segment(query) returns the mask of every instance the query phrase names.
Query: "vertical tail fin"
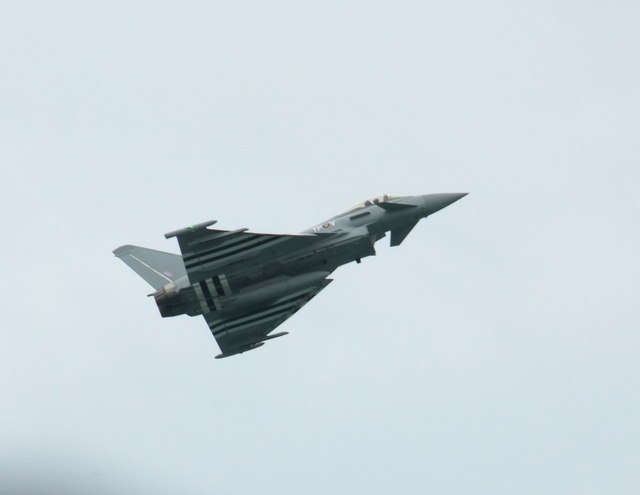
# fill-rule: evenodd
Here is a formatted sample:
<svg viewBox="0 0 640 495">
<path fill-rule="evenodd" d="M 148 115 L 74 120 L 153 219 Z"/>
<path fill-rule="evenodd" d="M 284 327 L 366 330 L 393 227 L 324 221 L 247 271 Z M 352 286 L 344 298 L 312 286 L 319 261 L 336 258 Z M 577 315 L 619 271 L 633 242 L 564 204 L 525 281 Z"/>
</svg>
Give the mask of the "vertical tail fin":
<svg viewBox="0 0 640 495">
<path fill-rule="evenodd" d="M 184 266 L 181 256 L 174 254 L 141 247 L 132 245 L 124 245 L 114 250 L 113 253 L 132 269 L 155 289 L 159 289 L 169 283 L 186 276 L 186 272 Z"/>
</svg>

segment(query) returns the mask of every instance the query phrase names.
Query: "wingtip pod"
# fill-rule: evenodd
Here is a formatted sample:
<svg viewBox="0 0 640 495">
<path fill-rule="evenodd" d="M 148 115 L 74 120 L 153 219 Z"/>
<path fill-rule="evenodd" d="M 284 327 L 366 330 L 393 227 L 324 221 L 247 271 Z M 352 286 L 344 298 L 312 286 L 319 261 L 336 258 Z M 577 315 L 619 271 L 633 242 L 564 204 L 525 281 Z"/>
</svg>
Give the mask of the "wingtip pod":
<svg viewBox="0 0 640 495">
<path fill-rule="evenodd" d="M 184 228 L 169 232 L 165 234 L 165 238 L 168 239 L 174 237 L 191 232 L 197 231 L 208 227 L 218 222 L 216 220 L 211 220 L 197 224 Z"/>
<path fill-rule="evenodd" d="M 281 337 L 286 335 L 290 332 L 281 332 L 273 334 L 264 337 L 260 340 L 246 345 L 234 352 L 228 353 L 222 353 L 215 356 L 216 359 L 220 359 L 243 353 L 254 349 L 260 347 L 264 345 L 265 341 Z"/>
<path fill-rule="evenodd" d="M 264 342 L 256 342 L 258 343 L 251 344 L 236 351 L 228 354 L 222 353 L 215 356 L 215 359 L 221 359 L 233 356 L 234 355 L 243 353 L 247 351 L 255 349 L 264 345 Z"/>
</svg>

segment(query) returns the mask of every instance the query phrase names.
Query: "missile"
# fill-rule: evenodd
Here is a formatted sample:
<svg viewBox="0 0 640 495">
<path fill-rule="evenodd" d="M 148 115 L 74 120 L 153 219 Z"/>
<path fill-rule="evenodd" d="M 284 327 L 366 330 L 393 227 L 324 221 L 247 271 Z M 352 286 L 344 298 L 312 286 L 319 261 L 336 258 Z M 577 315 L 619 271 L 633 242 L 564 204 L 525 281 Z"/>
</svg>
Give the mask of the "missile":
<svg viewBox="0 0 640 495">
<path fill-rule="evenodd" d="M 258 342 L 242 347 L 235 351 L 227 354 L 223 353 L 219 354 L 215 356 L 216 359 L 220 359 L 243 353 L 250 350 L 260 347 L 264 345 L 264 342 Z"/>
<path fill-rule="evenodd" d="M 273 334 L 266 336 L 259 340 L 245 346 L 244 346 L 237 351 L 232 353 L 227 354 L 221 353 L 223 354 L 219 354 L 214 358 L 219 359 L 229 357 L 233 355 L 245 352 L 256 348 L 264 345 L 265 341 L 281 337 L 288 334 L 290 332 L 278 332 L 280 333 Z"/>
</svg>

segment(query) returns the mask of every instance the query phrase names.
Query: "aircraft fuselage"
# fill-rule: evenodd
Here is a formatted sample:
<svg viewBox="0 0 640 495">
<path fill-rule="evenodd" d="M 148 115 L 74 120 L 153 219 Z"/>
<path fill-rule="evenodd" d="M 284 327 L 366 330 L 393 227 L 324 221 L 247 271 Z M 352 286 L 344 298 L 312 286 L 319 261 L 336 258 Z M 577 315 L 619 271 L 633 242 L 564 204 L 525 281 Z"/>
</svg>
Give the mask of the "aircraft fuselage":
<svg viewBox="0 0 640 495">
<path fill-rule="evenodd" d="M 430 195 L 390 198 L 386 196 L 365 202 L 300 233 L 314 240 L 299 248 L 294 248 L 283 254 L 270 256 L 265 248 L 262 263 L 254 265 L 245 263 L 242 258 L 225 266 L 224 272 L 216 274 L 205 284 L 191 284 L 186 277 L 166 285 L 153 294 L 162 316 L 166 317 L 184 314 L 195 317 L 211 309 L 202 303 L 202 297 L 213 301 L 213 309 L 221 314 L 236 313 L 250 307 L 258 307 L 289 293 L 300 291 L 317 284 L 340 266 L 376 254 L 374 244 L 390 231 L 392 235 L 392 245 L 398 245 L 418 221 L 454 202 L 465 194 L 434 194 Z"/>
</svg>

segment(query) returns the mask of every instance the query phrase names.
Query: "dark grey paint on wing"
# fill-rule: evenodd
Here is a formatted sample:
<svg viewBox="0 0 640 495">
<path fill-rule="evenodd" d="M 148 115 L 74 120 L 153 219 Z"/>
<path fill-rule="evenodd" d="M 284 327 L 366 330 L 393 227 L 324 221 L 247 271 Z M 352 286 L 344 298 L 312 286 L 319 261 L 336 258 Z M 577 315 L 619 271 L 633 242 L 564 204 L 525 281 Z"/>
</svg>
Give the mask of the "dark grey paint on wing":
<svg viewBox="0 0 640 495">
<path fill-rule="evenodd" d="M 263 234 L 248 232 L 246 228 L 230 231 L 208 228 L 217 222 L 212 220 L 167 233 L 165 238 L 177 237 L 182 256 L 130 245 L 121 246 L 113 252 L 156 289 L 153 296 L 163 317 L 186 315 L 204 317 L 222 352 L 218 357 L 227 357 L 260 347 L 266 341 L 287 333 L 270 333 L 313 298 L 332 281 L 328 276 L 340 266 L 375 254 L 374 244 L 391 232 L 391 246 L 399 246 L 420 220 L 464 197 L 467 193 L 446 193 L 414 196 L 394 197 L 386 195 L 365 201 L 297 235 Z"/>
</svg>

